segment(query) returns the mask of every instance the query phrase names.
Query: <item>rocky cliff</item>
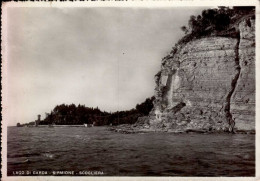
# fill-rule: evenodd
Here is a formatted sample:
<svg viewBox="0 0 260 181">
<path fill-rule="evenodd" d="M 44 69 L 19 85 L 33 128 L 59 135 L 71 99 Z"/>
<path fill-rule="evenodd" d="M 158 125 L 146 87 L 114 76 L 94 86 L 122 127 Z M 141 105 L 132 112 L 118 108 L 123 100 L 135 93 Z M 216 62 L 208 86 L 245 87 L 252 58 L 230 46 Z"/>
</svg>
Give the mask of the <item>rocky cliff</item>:
<svg viewBox="0 0 260 181">
<path fill-rule="evenodd" d="M 213 35 L 193 40 L 187 43 L 183 44 L 177 46 L 177 51 L 172 55 L 166 56 L 166 58 L 162 59 L 161 70 L 155 77 L 156 86 L 155 91 L 155 95 L 154 108 L 148 117 L 139 118 L 137 124 L 146 130 L 154 130 L 178 132 L 197 130 L 195 131 L 233 131 L 237 132 L 242 131 L 255 131 L 255 20 L 251 17 L 247 17 L 242 19 L 235 24 L 232 30 L 236 36 Z"/>
</svg>

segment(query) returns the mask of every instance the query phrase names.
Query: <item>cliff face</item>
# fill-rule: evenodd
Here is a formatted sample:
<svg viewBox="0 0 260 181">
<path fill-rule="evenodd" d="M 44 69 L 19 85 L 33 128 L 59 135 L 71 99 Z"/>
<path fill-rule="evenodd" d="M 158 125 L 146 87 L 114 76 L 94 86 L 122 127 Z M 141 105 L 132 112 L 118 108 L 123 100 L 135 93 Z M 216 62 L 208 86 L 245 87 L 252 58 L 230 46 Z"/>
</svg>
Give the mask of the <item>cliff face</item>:
<svg viewBox="0 0 260 181">
<path fill-rule="evenodd" d="M 236 27 L 237 37 L 228 37 L 212 36 L 194 40 L 189 42 L 184 45 L 180 45 L 177 51 L 174 55 L 162 60 L 161 70 L 155 77 L 156 84 L 155 93 L 154 109 L 150 114 L 149 118 L 140 118 L 140 120 L 146 120 L 144 126 L 147 129 L 172 131 L 176 132 L 188 130 L 207 130 L 209 131 L 220 130 L 224 131 L 255 130 L 255 23 L 253 19 L 247 18 L 238 23 Z"/>
</svg>

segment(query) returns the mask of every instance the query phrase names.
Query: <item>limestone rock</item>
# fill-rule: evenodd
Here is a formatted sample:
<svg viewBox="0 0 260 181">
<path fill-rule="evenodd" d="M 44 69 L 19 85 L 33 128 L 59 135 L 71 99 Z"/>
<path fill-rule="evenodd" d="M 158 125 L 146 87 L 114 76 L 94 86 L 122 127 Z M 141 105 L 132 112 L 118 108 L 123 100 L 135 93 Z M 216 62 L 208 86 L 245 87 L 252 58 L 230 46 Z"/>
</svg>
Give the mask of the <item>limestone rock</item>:
<svg viewBox="0 0 260 181">
<path fill-rule="evenodd" d="M 189 130 L 223 131 L 227 131 L 234 128 L 236 130 L 255 130 L 255 21 L 251 18 L 246 18 L 238 24 L 238 37 L 232 37 L 210 36 L 191 41 L 181 46 L 173 56 L 168 56 L 162 60 L 161 71 L 155 77 L 156 86 L 155 91 L 155 95 L 154 108 L 148 117 L 139 119 L 146 120 L 146 125 L 149 125 L 149 129 L 157 129 L 175 132 L 181 132 Z"/>
</svg>

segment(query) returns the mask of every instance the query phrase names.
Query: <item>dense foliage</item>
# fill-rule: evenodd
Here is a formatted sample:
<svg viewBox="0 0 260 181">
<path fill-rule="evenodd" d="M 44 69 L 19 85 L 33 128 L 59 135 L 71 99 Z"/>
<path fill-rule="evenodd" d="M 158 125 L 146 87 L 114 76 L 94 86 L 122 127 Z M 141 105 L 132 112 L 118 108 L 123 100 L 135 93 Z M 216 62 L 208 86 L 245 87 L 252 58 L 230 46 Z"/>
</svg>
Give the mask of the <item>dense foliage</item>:
<svg viewBox="0 0 260 181">
<path fill-rule="evenodd" d="M 199 38 L 205 36 L 213 35 L 222 36 L 228 36 L 232 37 L 238 35 L 234 27 L 232 27 L 236 25 L 236 22 L 244 18 L 250 17 L 255 18 L 255 7 L 251 6 L 240 6 L 230 8 L 222 6 L 214 9 L 203 10 L 200 15 L 196 16 L 192 15 L 188 22 L 188 27 L 182 25 L 181 30 L 185 32 L 185 36 L 179 40 L 177 44 L 173 47 L 169 55 L 167 55 L 164 59 L 170 58 L 176 53 L 179 46 L 188 42 L 194 39 Z"/>
<path fill-rule="evenodd" d="M 94 123 L 98 126 L 103 125 L 108 125 L 113 124 L 111 125 L 126 124 L 132 124 L 136 122 L 138 117 L 145 116 L 149 114 L 153 107 L 153 103 L 154 97 L 151 98 L 147 98 L 142 104 L 137 104 L 135 109 L 133 109 L 126 111 L 118 111 L 113 113 L 109 113 L 105 111 L 101 111 L 98 107 L 96 108 L 89 108 L 84 105 L 80 105 L 76 106 L 75 104 L 66 105 L 64 104 L 56 106 L 50 113 L 46 113 L 46 118 L 39 123 L 42 125 L 54 124 L 59 125 L 73 125 L 90 124 Z"/>
<path fill-rule="evenodd" d="M 233 24 L 239 19 L 243 16 L 251 14 L 253 14 L 255 9 L 254 7 L 235 7 L 231 8 L 227 7 L 219 7 L 219 8 L 203 10 L 201 14 L 202 15 L 194 16 L 195 15 L 190 16 L 190 19 L 188 23 L 189 27 L 190 28 L 188 28 L 184 26 L 180 28 L 187 34 L 189 31 L 189 33 L 194 35 L 195 36 L 200 36 L 205 35 L 214 31 L 220 31 L 225 30 L 230 27 L 229 26 Z"/>
</svg>

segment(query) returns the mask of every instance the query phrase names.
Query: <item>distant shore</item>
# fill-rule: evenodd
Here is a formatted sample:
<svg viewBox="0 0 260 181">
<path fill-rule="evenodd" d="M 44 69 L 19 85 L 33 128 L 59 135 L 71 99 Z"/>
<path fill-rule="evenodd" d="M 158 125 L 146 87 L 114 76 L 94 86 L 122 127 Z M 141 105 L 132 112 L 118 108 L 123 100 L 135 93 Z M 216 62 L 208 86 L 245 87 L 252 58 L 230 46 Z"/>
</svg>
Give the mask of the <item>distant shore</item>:
<svg viewBox="0 0 260 181">
<path fill-rule="evenodd" d="M 116 132 L 124 134 L 130 134 L 145 133 L 158 132 L 156 133 L 163 132 L 169 133 L 184 134 L 196 133 L 201 134 L 231 134 L 230 132 L 220 131 L 212 131 L 197 129 L 190 129 L 179 131 L 181 130 L 167 129 L 169 130 L 154 129 L 141 127 L 136 125 L 126 124 L 122 124 L 120 125 L 110 126 L 106 125 L 107 129 L 110 131 Z M 236 134 L 255 134 L 255 130 L 237 130 L 233 133 Z M 85 127 L 87 126 L 81 125 L 52 125 L 51 127 Z M 35 126 L 28 126 L 30 127 L 41 128 L 46 127 L 50 127 L 49 125 L 38 125 L 37 127 Z M 10 127 L 18 127 L 16 126 L 7 126 Z M 96 127 L 101 127 L 99 126 L 93 126 Z M 26 126 L 21 126 L 24 127 L 28 127 Z"/>
<path fill-rule="evenodd" d="M 51 125 L 51 127 L 83 127 L 87 127 L 84 125 Z M 33 126 L 19 126 L 22 127 L 50 127 L 49 125 L 40 125 L 36 126 L 32 125 Z M 7 126 L 10 127 L 18 127 L 16 126 Z"/>
</svg>

